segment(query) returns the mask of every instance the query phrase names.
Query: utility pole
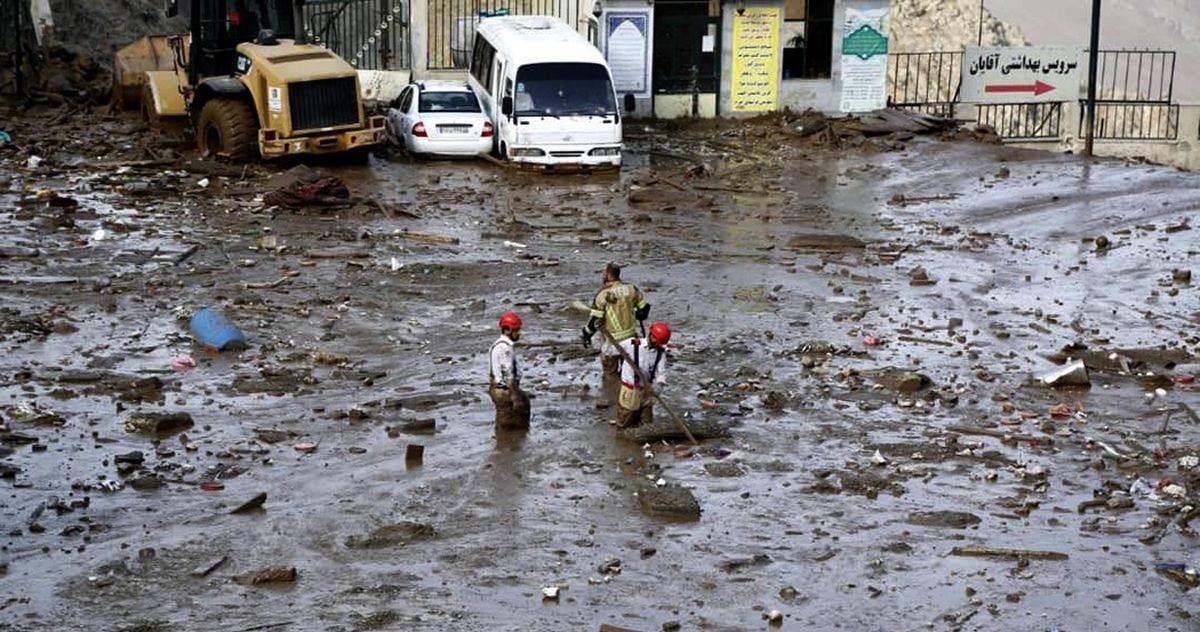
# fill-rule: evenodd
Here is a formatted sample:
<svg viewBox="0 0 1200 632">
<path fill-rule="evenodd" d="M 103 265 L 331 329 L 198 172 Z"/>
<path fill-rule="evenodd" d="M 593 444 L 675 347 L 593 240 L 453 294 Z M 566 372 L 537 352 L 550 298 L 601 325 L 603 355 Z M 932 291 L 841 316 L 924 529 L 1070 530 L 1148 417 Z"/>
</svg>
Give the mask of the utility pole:
<svg viewBox="0 0 1200 632">
<path fill-rule="evenodd" d="M 1084 155 L 1090 158 L 1093 154 L 1096 106 L 1096 93 L 1097 71 L 1099 48 L 1101 12 L 1101 0 L 1093 0 L 1089 54 L 1086 133 Z"/>
<path fill-rule="evenodd" d="M 984 0 L 980 0 L 979 14 L 978 27 L 978 35 L 977 46 L 982 46 L 982 39 L 984 24 Z"/>
</svg>

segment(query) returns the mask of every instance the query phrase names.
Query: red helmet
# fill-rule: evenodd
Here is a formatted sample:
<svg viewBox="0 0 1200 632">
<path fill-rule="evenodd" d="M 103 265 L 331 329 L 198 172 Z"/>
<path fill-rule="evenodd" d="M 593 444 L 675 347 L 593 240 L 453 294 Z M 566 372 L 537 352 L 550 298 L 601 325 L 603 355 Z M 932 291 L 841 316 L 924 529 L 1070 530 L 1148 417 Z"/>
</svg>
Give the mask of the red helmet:
<svg viewBox="0 0 1200 632">
<path fill-rule="evenodd" d="M 507 311 L 500 316 L 499 325 L 501 329 L 518 330 L 522 328 L 522 321 L 519 315 L 513 311 Z"/>
<path fill-rule="evenodd" d="M 669 327 L 666 323 L 660 321 L 652 324 L 649 330 L 650 336 L 653 342 L 662 345 L 666 345 L 670 339 L 671 335 L 671 331 Z"/>
</svg>

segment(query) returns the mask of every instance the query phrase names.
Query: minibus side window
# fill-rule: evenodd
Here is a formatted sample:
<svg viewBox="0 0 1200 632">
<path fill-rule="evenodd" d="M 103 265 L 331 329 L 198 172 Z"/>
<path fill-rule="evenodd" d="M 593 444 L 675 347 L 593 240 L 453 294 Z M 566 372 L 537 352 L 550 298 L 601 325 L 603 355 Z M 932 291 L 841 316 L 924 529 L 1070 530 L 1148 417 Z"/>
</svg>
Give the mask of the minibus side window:
<svg viewBox="0 0 1200 632">
<path fill-rule="evenodd" d="M 476 34 L 470 72 L 477 80 L 480 80 L 482 73 L 481 73 L 484 43 L 484 39 Z"/>
<path fill-rule="evenodd" d="M 492 80 L 493 62 L 495 51 L 493 47 L 489 44 L 484 49 L 481 61 L 480 70 L 480 74 L 477 78 L 489 95 L 493 95 Z"/>
</svg>

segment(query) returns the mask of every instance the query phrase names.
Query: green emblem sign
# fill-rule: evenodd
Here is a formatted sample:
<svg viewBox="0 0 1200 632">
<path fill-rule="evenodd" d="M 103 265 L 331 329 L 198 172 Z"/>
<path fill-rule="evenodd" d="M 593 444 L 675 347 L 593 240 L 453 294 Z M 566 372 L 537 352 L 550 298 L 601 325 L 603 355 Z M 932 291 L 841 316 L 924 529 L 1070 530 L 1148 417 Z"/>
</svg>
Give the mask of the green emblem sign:
<svg viewBox="0 0 1200 632">
<path fill-rule="evenodd" d="M 888 46 L 888 38 L 867 24 L 862 26 L 843 38 L 843 54 L 857 57 L 865 61 L 875 56 L 887 54 Z"/>
</svg>

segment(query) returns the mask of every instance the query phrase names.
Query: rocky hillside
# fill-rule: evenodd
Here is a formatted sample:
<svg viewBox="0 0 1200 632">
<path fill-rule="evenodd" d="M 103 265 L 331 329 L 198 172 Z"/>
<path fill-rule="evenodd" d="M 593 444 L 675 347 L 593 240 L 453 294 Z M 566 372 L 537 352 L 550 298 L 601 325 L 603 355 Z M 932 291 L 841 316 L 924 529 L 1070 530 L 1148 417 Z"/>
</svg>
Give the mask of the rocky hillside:
<svg viewBox="0 0 1200 632">
<path fill-rule="evenodd" d="M 976 0 L 892 0 L 892 11 L 889 49 L 895 52 L 952 51 L 977 44 L 979 37 L 980 3 Z M 1028 41 L 1018 28 L 1000 21 L 985 9 L 983 16 L 982 45 L 1005 46 L 1028 45 Z"/>
<path fill-rule="evenodd" d="M 49 0 L 55 24 L 55 33 L 59 42 L 71 50 L 106 57 L 112 52 L 138 38 L 147 35 L 183 32 L 185 25 L 181 20 L 170 20 L 165 17 L 162 0 Z"/>
</svg>

